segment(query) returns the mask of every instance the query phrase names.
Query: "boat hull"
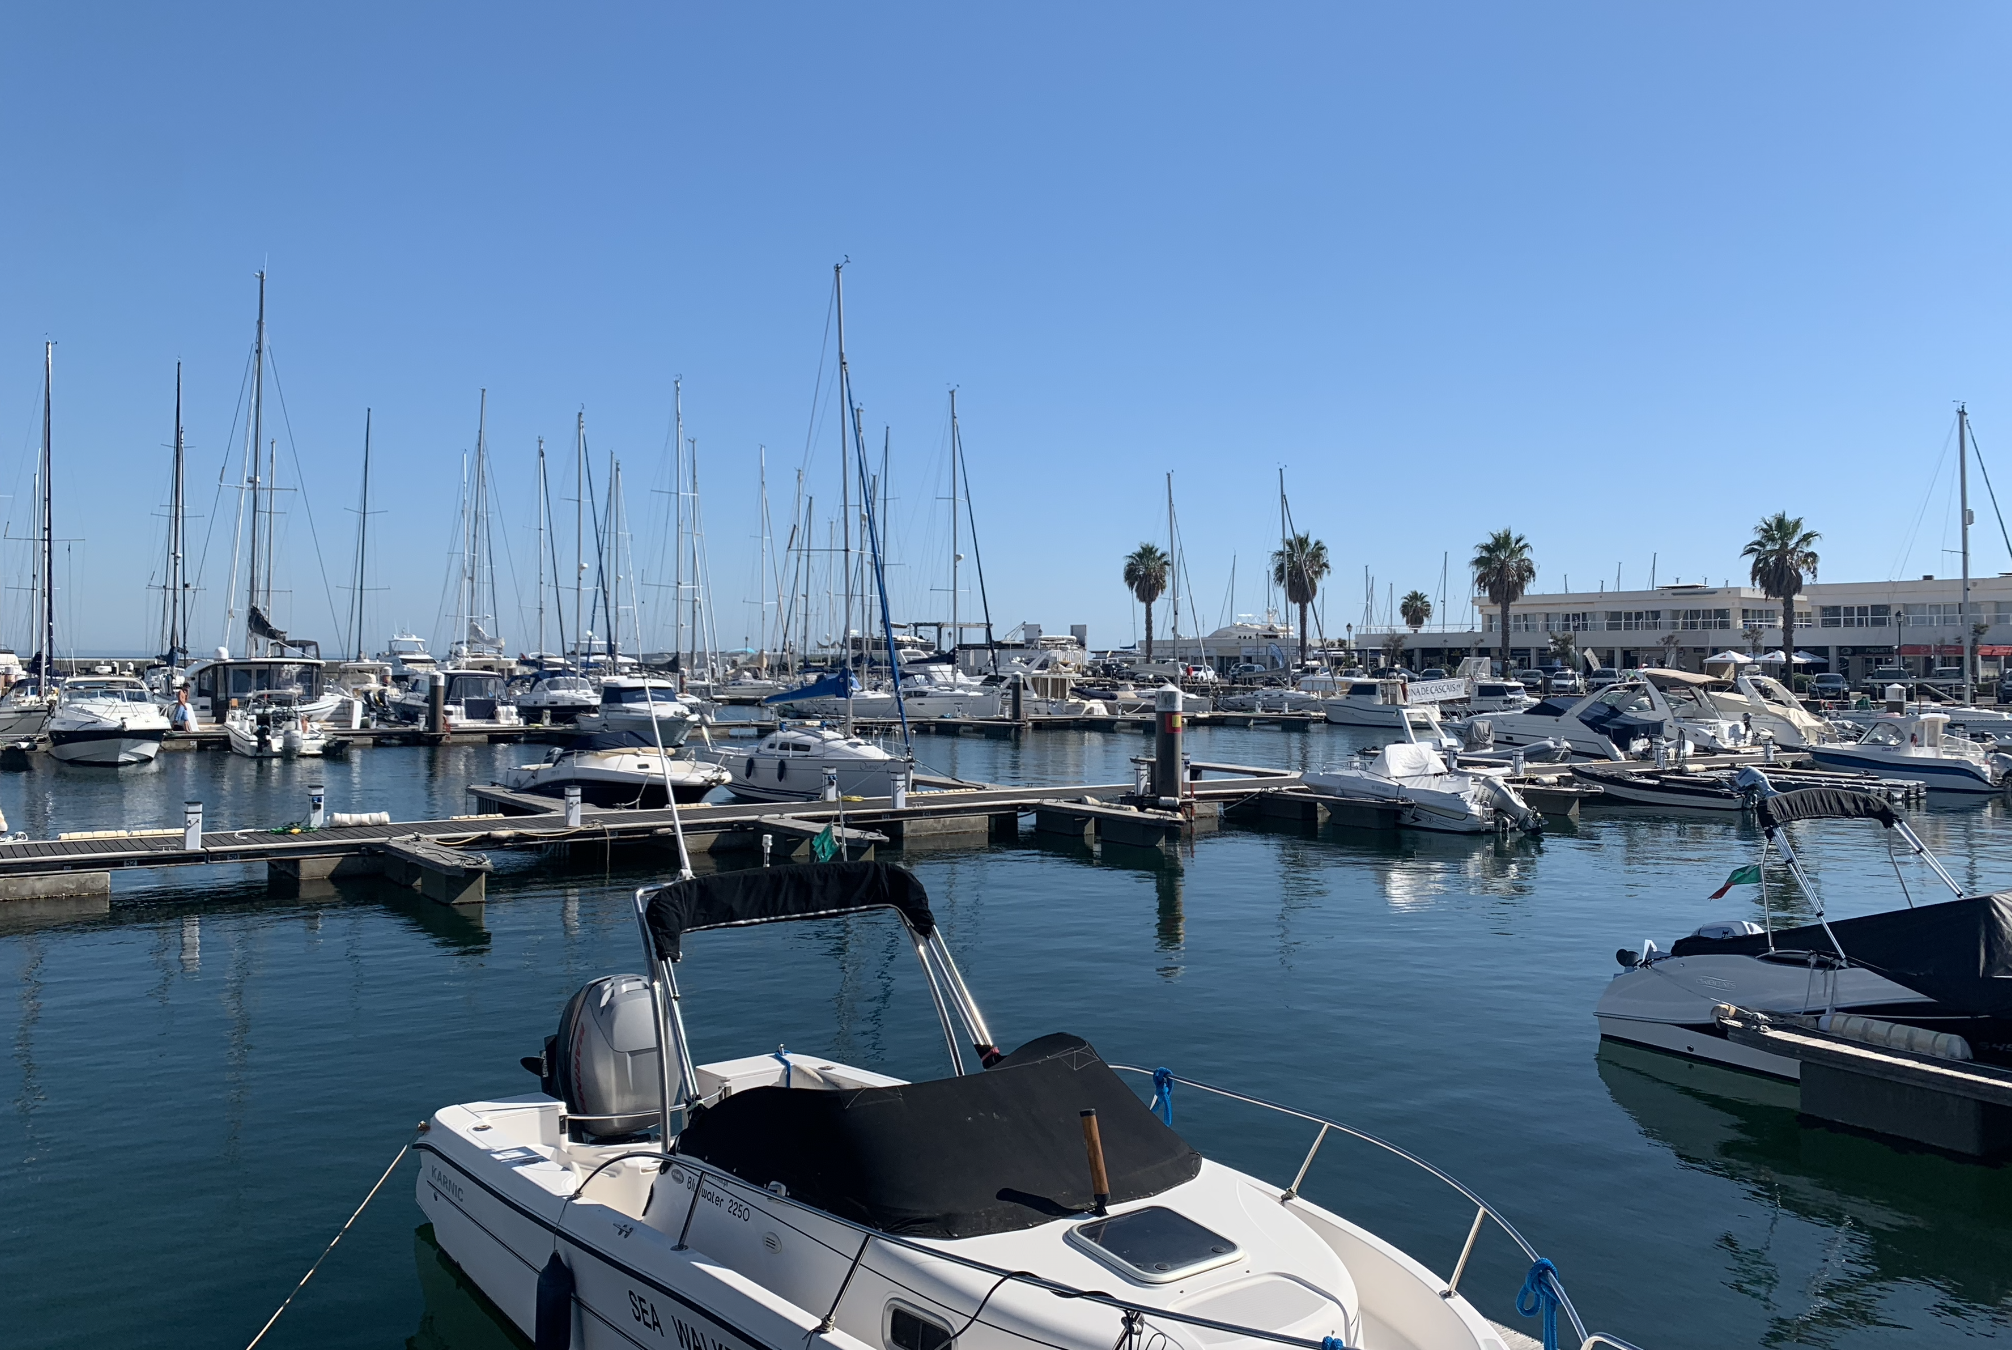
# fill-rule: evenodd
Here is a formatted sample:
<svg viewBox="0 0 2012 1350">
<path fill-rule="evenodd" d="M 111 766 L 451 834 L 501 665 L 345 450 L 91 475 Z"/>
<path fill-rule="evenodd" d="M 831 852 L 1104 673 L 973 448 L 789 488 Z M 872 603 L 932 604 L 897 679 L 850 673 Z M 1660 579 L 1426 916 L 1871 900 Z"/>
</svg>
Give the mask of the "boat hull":
<svg viewBox="0 0 2012 1350">
<path fill-rule="evenodd" d="M 49 736 L 51 756 L 66 763 L 103 767 L 117 767 L 151 762 L 159 752 L 167 729 L 128 730 L 121 728 L 86 730 L 50 730 Z"/>
<path fill-rule="evenodd" d="M 1991 780 L 1988 769 L 1965 760 L 1932 760 L 1920 757 L 1887 756 L 1850 747 L 1818 747 L 1809 752 L 1815 762 L 1823 766 L 1873 772 L 1885 778 L 1921 783 L 1928 791 L 1977 795 L 1990 795 L 2004 790 Z"/>
</svg>

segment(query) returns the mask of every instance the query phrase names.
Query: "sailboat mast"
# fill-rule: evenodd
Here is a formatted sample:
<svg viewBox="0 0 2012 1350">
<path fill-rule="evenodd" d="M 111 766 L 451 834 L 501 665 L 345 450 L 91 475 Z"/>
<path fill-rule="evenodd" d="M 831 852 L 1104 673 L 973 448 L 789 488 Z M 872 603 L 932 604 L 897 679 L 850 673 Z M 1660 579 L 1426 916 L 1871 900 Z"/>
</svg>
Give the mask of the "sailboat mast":
<svg viewBox="0 0 2012 1350">
<path fill-rule="evenodd" d="M 677 656 L 681 687 L 689 664 L 685 655 L 683 604 L 685 551 L 684 472 L 685 437 L 683 431 L 681 377 L 674 381 L 674 443 L 673 484 L 674 528 L 673 537 L 674 575 L 672 611 L 674 626 L 672 653 Z"/>
<path fill-rule="evenodd" d="M 841 436 L 841 497 L 842 561 L 844 576 L 844 602 L 841 630 L 844 669 L 847 673 L 847 708 L 846 729 L 849 736 L 853 730 L 851 687 L 852 654 L 851 639 L 852 593 L 852 571 L 849 438 L 853 433 L 853 413 L 845 344 L 842 274 L 843 262 L 834 266 L 835 288 L 835 308 L 838 344 L 839 388 L 842 412 L 839 421 Z"/>
<path fill-rule="evenodd" d="M 354 653 L 353 659 L 360 662 L 365 659 L 365 635 L 364 596 L 366 580 L 367 537 L 372 429 L 372 410 L 366 407 L 366 423 L 363 450 L 362 477 L 353 590 L 352 645 Z"/>
<path fill-rule="evenodd" d="M 585 648 L 584 574 L 586 569 L 584 559 L 584 545 L 585 499 L 587 491 L 584 426 L 584 409 L 576 417 L 576 489 L 575 654 L 584 672 L 589 654 Z"/>
<path fill-rule="evenodd" d="M 956 407 L 956 389 L 949 392 L 951 427 L 950 483 L 951 565 L 950 609 L 951 627 L 951 652 L 953 672 L 956 668 L 958 648 L 961 644 L 961 626 L 959 620 L 959 566 L 961 562 L 959 531 L 957 442 L 958 438 L 958 423 Z"/>
<path fill-rule="evenodd" d="M 536 551 L 538 571 L 537 610 L 537 651 L 542 659 L 545 649 L 546 628 L 545 615 L 545 531 L 548 506 L 546 483 L 544 442 L 541 436 L 537 444 L 537 456 L 539 480 Z"/>
<path fill-rule="evenodd" d="M 1168 527 L 1169 531 L 1169 560 L 1171 603 L 1171 656 L 1174 661 L 1179 661 L 1180 570 L 1177 532 L 1175 518 L 1171 470 L 1166 475 Z"/>
<path fill-rule="evenodd" d="M 40 503 L 42 592 L 41 597 L 38 674 L 39 691 L 46 696 L 50 691 L 53 677 L 55 617 L 53 562 L 52 446 L 53 382 L 53 342 L 45 342 L 45 377 L 41 448 L 39 470 L 41 493 Z"/>
<path fill-rule="evenodd" d="M 254 614 L 258 613 L 261 594 L 261 554 L 260 455 L 264 440 L 262 428 L 262 384 L 265 342 L 265 307 L 266 275 L 261 271 L 257 274 L 258 298 L 251 412 L 251 452 L 248 457 L 251 473 L 249 486 L 252 512 L 250 546 L 248 557 L 248 601 L 245 650 L 248 657 L 260 654 L 262 643 L 254 628 Z"/>
<path fill-rule="evenodd" d="M 1972 517 L 1968 504 L 1967 481 L 1967 406 L 1959 403 L 1958 418 L 1959 446 L 1959 472 L 1962 568 L 1959 616 L 1964 646 L 1964 680 L 1963 701 L 1966 706 L 1973 704 L 1976 661 L 1976 638 L 1971 626 L 1969 601 L 1971 584 L 1969 531 Z M 1785 655 L 1792 656 L 1791 634 L 1784 634 Z"/>
<path fill-rule="evenodd" d="M 182 362 L 177 362 L 173 465 L 169 521 L 167 596 L 167 615 L 163 660 L 170 667 L 179 665 L 186 654 L 186 608 L 182 585 L 184 558 L 184 481 L 185 447 L 182 410 L 183 400 Z"/>
</svg>

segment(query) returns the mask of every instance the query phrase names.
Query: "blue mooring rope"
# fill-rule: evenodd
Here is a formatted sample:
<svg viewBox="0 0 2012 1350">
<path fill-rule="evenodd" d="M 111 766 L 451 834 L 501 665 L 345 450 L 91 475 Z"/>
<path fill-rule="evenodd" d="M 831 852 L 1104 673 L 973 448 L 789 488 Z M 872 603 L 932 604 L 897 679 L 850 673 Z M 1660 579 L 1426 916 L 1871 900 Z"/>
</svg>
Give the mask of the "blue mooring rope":
<svg viewBox="0 0 2012 1350">
<path fill-rule="evenodd" d="M 793 1086 L 793 1065 L 787 1056 L 784 1046 L 780 1045 L 772 1057 L 778 1060 L 784 1068 L 785 1073 L 783 1086 L 787 1089 Z"/>
<path fill-rule="evenodd" d="M 1154 1096 L 1149 1109 L 1159 1115 L 1167 1126 L 1171 1127 L 1173 1120 L 1172 1098 L 1174 1085 L 1174 1077 L 1169 1069 L 1160 1066 L 1153 1072 Z"/>
<path fill-rule="evenodd" d="M 1538 1258 L 1532 1265 L 1516 1298 L 1516 1307 L 1519 1314 L 1526 1317 L 1536 1316 L 1541 1312 L 1543 1318 L 1542 1341 L 1545 1350 L 1558 1350 L 1557 1315 L 1560 1300 L 1555 1267 L 1548 1259 Z"/>
</svg>

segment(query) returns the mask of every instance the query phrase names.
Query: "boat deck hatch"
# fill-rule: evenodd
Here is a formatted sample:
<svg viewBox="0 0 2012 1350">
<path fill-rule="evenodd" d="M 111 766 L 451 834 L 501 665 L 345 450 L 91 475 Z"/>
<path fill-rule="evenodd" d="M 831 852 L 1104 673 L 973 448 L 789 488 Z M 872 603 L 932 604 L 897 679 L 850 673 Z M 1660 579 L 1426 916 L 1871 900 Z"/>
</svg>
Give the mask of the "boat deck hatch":
<svg viewBox="0 0 2012 1350">
<path fill-rule="evenodd" d="M 1133 1280 L 1149 1283 L 1167 1283 L 1237 1260 L 1243 1255 L 1235 1242 L 1163 1206 L 1153 1206 L 1114 1216 L 1092 1220 L 1069 1229 L 1067 1239 Z"/>
</svg>

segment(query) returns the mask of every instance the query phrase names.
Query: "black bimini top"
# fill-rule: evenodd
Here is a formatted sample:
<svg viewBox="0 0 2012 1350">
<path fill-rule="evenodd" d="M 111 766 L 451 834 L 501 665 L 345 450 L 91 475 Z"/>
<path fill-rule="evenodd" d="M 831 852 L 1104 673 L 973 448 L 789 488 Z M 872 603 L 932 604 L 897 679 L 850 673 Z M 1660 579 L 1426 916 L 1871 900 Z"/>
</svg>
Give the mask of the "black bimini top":
<svg viewBox="0 0 2012 1350">
<path fill-rule="evenodd" d="M 1092 1208 L 1092 1196 L 1080 1112 L 1096 1110 L 1113 1203 L 1157 1195 L 1197 1176 L 1202 1159 L 1178 1134 L 1161 1122 L 1080 1037 L 1059 1033 L 1036 1039 L 980 1073 L 899 1086 L 841 1091 L 763 1087 L 740 1092 L 699 1113 L 678 1139 L 676 1150 L 762 1187 L 780 1182 L 794 1199 L 874 1229 L 913 1238 L 960 1238 L 1027 1229 Z"/>
<path fill-rule="evenodd" d="M 894 908 L 913 931 L 927 938 L 935 929 L 925 890 L 912 873 L 891 864 L 865 861 L 781 866 L 682 880 L 659 888 L 646 904 L 646 921 L 660 960 L 679 960 L 682 934 L 709 929 L 835 916 L 881 908 Z"/>
<path fill-rule="evenodd" d="M 1978 1016 L 2012 1016 L 2012 893 L 1998 893 L 1831 922 L 1828 933 L 1820 924 L 1775 931 L 1771 946 L 1777 951 L 1834 954 L 1839 946 L 1852 962 L 1963 1013 Z M 1760 934 L 1718 939 L 1690 936 L 1676 941 L 1671 954 L 1680 957 L 1715 954 L 1759 956 L 1769 951 L 1769 936 Z M 1766 800 L 1777 802 L 1804 792 Z"/>
<path fill-rule="evenodd" d="M 1823 818 L 1862 818 L 1878 820 L 1883 827 L 1892 828 L 1900 818 L 1889 803 L 1878 796 L 1853 790 L 1820 787 L 1795 790 L 1761 798 L 1756 806 L 1758 820 L 1764 831 L 1771 832 L 1781 825 L 1799 820 Z"/>
</svg>

